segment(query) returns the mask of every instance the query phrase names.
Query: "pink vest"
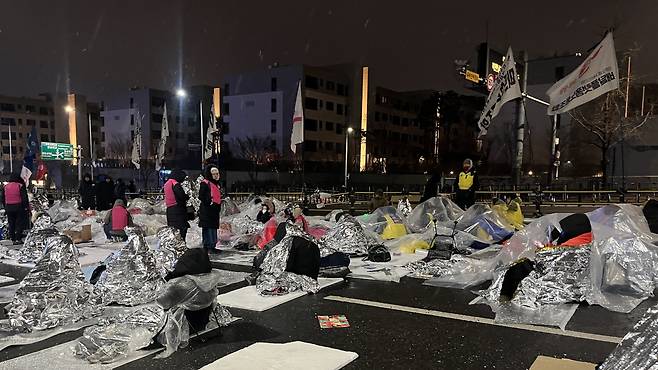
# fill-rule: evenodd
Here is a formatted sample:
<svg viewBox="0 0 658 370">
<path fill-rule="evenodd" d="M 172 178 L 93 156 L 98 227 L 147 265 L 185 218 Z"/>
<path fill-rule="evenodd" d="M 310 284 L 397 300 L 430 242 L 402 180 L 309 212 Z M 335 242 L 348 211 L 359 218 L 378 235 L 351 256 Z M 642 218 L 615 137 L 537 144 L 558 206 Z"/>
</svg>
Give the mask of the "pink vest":
<svg viewBox="0 0 658 370">
<path fill-rule="evenodd" d="M 204 178 L 203 182 L 207 184 L 210 189 L 212 202 L 216 204 L 221 204 L 221 193 L 219 187 L 215 184 Z"/>
<path fill-rule="evenodd" d="M 177 203 L 173 189 L 174 184 L 175 185 L 179 183 L 174 179 L 170 179 L 165 183 L 164 188 L 165 204 L 167 208 L 177 205 Z"/>
<path fill-rule="evenodd" d="M 23 185 L 15 182 L 10 182 L 4 187 L 5 195 L 5 203 L 9 205 L 19 204 L 22 202 L 21 195 L 21 190 Z"/>
<path fill-rule="evenodd" d="M 114 231 L 123 230 L 128 224 L 128 212 L 124 207 L 120 206 L 116 206 L 112 208 L 112 230 Z"/>
</svg>

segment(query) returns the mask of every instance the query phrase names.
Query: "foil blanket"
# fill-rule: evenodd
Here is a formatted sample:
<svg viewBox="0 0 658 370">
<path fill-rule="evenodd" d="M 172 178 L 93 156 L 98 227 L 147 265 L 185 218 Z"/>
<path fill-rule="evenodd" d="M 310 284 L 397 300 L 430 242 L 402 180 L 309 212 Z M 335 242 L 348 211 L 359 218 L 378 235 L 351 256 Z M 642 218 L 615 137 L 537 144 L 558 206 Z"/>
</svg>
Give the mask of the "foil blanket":
<svg viewBox="0 0 658 370">
<path fill-rule="evenodd" d="M 152 343 L 155 336 L 164 326 L 166 319 L 165 311 L 157 305 L 151 304 L 140 308 L 130 313 L 101 319 L 99 324 L 85 329 L 83 335 L 75 346 L 75 355 L 92 363 L 110 363 L 126 357 L 132 352 L 146 347 Z"/>
<path fill-rule="evenodd" d="M 345 215 L 340 220 L 334 227 L 329 230 L 325 236 L 321 239 L 319 244 L 323 247 L 325 247 L 351 255 L 366 255 L 370 246 L 377 244 L 375 240 L 368 236 L 363 229 L 360 223 L 353 216 Z"/>
<path fill-rule="evenodd" d="M 75 218 L 77 222 L 83 219 L 80 212 L 78 209 L 78 204 L 76 199 L 72 199 L 70 200 L 59 200 L 55 201 L 52 207 L 48 209 L 48 214 L 52 219 L 54 223 L 69 220 L 69 218 Z"/>
<path fill-rule="evenodd" d="M 281 295 L 298 290 L 315 293 L 319 290 L 319 286 L 318 281 L 307 276 L 286 272 L 287 263 L 294 237 L 301 237 L 311 242 L 315 242 L 311 236 L 305 233 L 297 226 L 286 222 L 286 236 L 277 245 L 270 249 L 261 265 L 261 272 L 256 281 L 256 288 L 261 295 Z"/>
<path fill-rule="evenodd" d="M 190 206 L 194 208 L 195 212 L 198 212 L 200 205 L 200 201 L 198 193 L 199 191 L 199 183 L 203 180 L 203 176 L 200 175 L 195 182 L 193 180 L 187 179 L 180 184 L 186 194 L 189 196 L 186 206 L 190 207 Z"/>
<path fill-rule="evenodd" d="M 169 272 L 173 271 L 176 263 L 180 257 L 184 254 L 187 249 L 185 241 L 182 239 L 178 230 L 171 227 L 162 227 L 157 231 L 156 235 L 158 239 L 158 247 L 155 253 L 157 263 L 160 269 L 160 274 L 162 277 L 166 276 Z"/>
<path fill-rule="evenodd" d="M 560 248 L 541 250 L 536 253 L 535 268 L 519 285 L 510 303 L 524 309 L 539 310 L 545 305 L 555 305 L 586 301 L 591 290 L 590 269 L 590 263 L 591 245 L 580 247 Z M 483 295 L 487 300 L 489 304 L 498 305 L 505 269 L 497 272 L 490 288 L 484 291 Z"/>
<path fill-rule="evenodd" d="M 411 214 L 413 207 L 412 207 L 410 202 L 409 202 L 408 198 L 403 198 L 398 202 L 397 213 L 405 218 L 406 218 Z"/>
<path fill-rule="evenodd" d="M 233 321 L 230 312 L 215 302 L 218 292 L 217 287 L 221 279 L 221 273 L 216 269 L 207 274 L 189 275 L 169 280 L 157 298 L 158 305 L 167 311 L 167 321 L 157 340 L 166 347 L 165 352 L 157 356 L 159 358 L 167 357 L 178 349 L 186 346 L 189 340 L 189 324 L 184 314 L 186 310 L 197 311 L 215 305 L 214 310 L 220 326 L 224 326 Z M 199 331 L 206 328 L 194 328 Z"/>
<path fill-rule="evenodd" d="M 158 291 L 164 283 L 157 265 L 156 259 L 153 253 L 145 242 L 143 232 L 139 227 L 127 227 L 125 230 L 129 238 L 127 243 L 120 251 L 109 258 L 106 269 L 95 286 L 94 293 L 96 302 L 106 304 L 115 303 L 132 306 L 152 302 L 157 296 Z"/>
<path fill-rule="evenodd" d="M 408 275 L 415 278 L 428 279 L 434 277 L 438 277 L 452 274 L 456 271 L 463 271 L 471 269 L 472 259 L 466 257 L 462 255 L 454 254 L 449 260 L 435 259 L 427 262 L 422 260 L 409 263 L 403 267 L 412 272 Z"/>
<path fill-rule="evenodd" d="M 58 235 L 47 239 L 45 253 L 35 266 L 21 282 L 12 301 L 7 307 L 11 326 L 14 330 L 21 331 L 42 330 L 73 322 L 100 314 L 101 307 L 90 303 L 90 299 L 93 287 L 85 279 L 78 260 L 79 256 L 78 250 L 68 236 Z"/>
<path fill-rule="evenodd" d="M 43 256 L 46 238 L 58 235 L 58 233 L 53 224 L 50 216 L 46 215 L 41 215 L 34 223 L 33 227 L 29 232 L 19 252 L 18 262 L 23 263 L 30 263 L 35 262 Z"/>
<path fill-rule="evenodd" d="M 4 209 L 0 211 L 0 229 L 3 230 L 3 240 L 7 240 L 9 236 L 8 233 L 8 220 Z"/>
<path fill-rule="evenodd" d="M 264 224 L 258 221 L 245 216 L 237 216 L 227 220 L 225 220 L 231 224 L 231 230 L 234 235 L 245 235 L 254 234 L 261 235 L 264 229 Z"/>
<path fill-rule="evenodd" d="M 598 369 L 601 370 L 654 370 L 658 368 L 658 305 L 648 309 L 646 313 L 643 317 L 633 328 L 630 332 L 626 334 L 621 342 Z"/>
</svg>

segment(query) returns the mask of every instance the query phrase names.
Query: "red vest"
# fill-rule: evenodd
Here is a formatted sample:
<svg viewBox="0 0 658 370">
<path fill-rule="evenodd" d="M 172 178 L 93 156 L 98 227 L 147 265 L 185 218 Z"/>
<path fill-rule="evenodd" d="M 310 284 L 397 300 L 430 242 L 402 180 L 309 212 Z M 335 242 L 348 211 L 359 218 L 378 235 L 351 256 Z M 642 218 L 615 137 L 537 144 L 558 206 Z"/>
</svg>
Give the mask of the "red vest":
<svg viewBox="0 0 658 370">
<path fill-rule="evenodd" d="M 128 211 L 124 207 L 120 206 L 116 206 L 111 209 L 112 215 L 112 230 L 114 231 L 123 230 L 128 224 Z"/>
<path fill-rule="evenodd" d="M 179 183 L 174 179 L 170 179 L 165 183 L 164 188 L 165 204 L 167 208 L 177 205 L 177 203 L 173 188 L 174 184 L 175 185 Z"/>
<path fill-rule="evenodd" d="M 21 194 L 22 184 L 15 182 L 9 182 L 4 188 L 5 200 L 5 204 L 9 205 L 13 205 L 22 203 Z"/>
<path fill-rule="evenodd" d="M 219 204 L 217 205 L 221 204 L 221 193 L 219 187 L 214 183 L 213 183 L 206 179 L 202 180 L 209 188 L 211 192 L 211 195 L 212 203 Z"/>
</svg>

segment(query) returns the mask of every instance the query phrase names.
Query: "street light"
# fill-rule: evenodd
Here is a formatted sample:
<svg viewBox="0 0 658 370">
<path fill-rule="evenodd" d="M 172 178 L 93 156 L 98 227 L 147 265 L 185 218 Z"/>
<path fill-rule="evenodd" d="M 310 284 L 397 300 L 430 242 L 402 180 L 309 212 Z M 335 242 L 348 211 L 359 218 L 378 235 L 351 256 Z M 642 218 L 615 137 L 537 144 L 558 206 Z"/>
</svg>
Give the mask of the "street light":
<svg viewBox="0 0 658 370">
<path fill-rule="evenodd" d="M 200 134 L 200 142 L 201 164 L 201 168 L 203 172 L 204 166 L 205 156 L 203 134 L 204 134 L 203 123 L 203 100 L 199 98 L 199 102 Z M 181 99 L 187 98 L 187 92 L 183 89 L 178 89 L 176 92 L 176 96 Z M 181 109 L 182 112 L 182 106 Z"/>
<path fill-rule="evenodd" d="M 67 113 L 71 113 L 75 111 L 75 110 L 72 106 L 68 105 L 67 104 L 64 108 L 64 109 Z"/>
<path fill-rule="evenodd" d="M 353 127 L 348 127 L 346 131 L 345 140 L 345 157 L 344 178 L 344 183 L 345 191 L 347 191 L 348 173 L 348 163 L 349 135 L 353 133 L 354 131 Z"/>
</svg>

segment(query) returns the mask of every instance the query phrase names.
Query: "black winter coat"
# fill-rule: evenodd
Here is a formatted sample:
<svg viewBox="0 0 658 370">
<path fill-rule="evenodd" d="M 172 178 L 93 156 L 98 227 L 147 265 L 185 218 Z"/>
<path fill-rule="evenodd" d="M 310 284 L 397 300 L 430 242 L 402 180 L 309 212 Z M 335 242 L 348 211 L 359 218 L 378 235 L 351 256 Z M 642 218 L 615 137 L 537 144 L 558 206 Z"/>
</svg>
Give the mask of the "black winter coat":
<svg viewBox="0 0 658 370">
<path fill-rule="evenodd" d="M 110 183 L 104 181 L 96 185 L 97 195 L 97 209 L 102 211 L 103 210 L 107 210 L 112 209 L 115 198 L 114 190 L 114 186 L 110 181 Z"/>
<path fill-rule="evenodd" d="M 166 211 L 167 221 L 167 225 L 179 229 L 188 229 L 189 227 L 186 203 L 189 197 L 184 191 L 180 183 L 180 182 L 173 186 L 173 190 L 176 201 L 177 204 L 171 207 L 167 207 Z"/>
<path fill-rule="evenodd" d="M 203 228 L 218 229 L 219 227 L 221 206 L 212 202 L 211 190 L 208 184 L 202 182 L 200 183 L 199 192 L 200 205 L 199 212 L 199 226 Z"/>
<path fill-rule="evenodd" d="M 90 181 L 83 181 L 79 188 L 79 192 L 81 199 L 81 208 L 86 210 L 87 209 L 96 209 L 95 191 L 95 187 L 93 181 L 89 180 Z"/>
</svg>

